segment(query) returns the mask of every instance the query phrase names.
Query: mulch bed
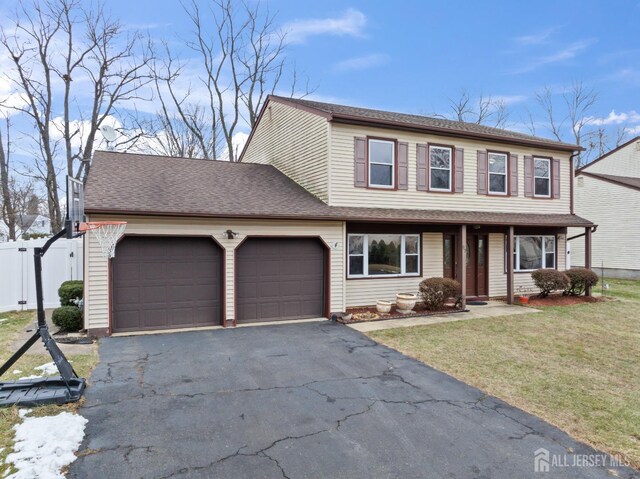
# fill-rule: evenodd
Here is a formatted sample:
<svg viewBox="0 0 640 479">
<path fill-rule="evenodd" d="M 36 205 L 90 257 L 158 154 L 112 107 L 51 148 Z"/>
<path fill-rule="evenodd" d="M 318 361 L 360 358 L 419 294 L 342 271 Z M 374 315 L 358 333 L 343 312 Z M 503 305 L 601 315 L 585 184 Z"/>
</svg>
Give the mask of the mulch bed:
<svg viewBox="0 0 640 479">
<path fill-rule="evenodd" d="M 460 312 L 465 310 L 451 305 L 445 305 L 442 309 L 435 311 L 427 310 L 422 303 L 417 303 L 409 315 L 400 313 L 392 306 L 390 313 L 378 313 L 375 306 L 351 308 L 347 308 L 347 313 L 352 314 L 352 318 L 348 321 L 338 316 L 338 321 L 342 323 L 347 324 L 362 322 L 409 318 L 428 316 Z"/>
<path fill-rule="evenodd" d="M 564 296 L 559 294 L 557 295 L 551 295 L 545 298 L 531 297 L 529 299 L 528 305 L 533 307 L 538 306 L 567 306 L 588 303 L 594 303 L 607 301 L 607 299 L 600 297 L 595 297 L 591 296 L 587 297 L 583 296 Z"/>
</svg>

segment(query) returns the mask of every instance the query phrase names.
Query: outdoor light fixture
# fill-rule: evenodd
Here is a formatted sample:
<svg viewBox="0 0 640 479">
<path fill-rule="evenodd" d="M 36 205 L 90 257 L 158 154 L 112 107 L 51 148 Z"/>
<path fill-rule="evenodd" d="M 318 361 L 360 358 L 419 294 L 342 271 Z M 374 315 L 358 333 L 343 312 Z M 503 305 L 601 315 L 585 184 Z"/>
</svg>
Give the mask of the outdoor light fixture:
<svg viewBox="0 0 640 479">
<path fill-rule="evenodd" d="M 482 227 L 479 225 L 474 225 L 473 228 L 474 230 L 478 230 Z"/>
<path fill-rule="evenodd" d="M 226 238 L 230 240 L 235 238 L 238 237 L 239 233 L 238 232 L 234 232 L 230 229 L 229 229 L 225 231 L 226 237 Z"/>
</svg>

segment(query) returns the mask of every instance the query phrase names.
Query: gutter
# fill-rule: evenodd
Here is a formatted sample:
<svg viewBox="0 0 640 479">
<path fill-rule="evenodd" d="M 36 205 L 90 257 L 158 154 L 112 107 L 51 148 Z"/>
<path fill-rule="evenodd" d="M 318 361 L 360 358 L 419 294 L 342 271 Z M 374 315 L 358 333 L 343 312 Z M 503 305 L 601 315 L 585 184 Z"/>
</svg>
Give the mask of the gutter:
<svg viewBox="0 0 640 479">
<path fill-rule="evenodd" d="M 586 235 L 586 233 L 582 233 L 582 234 L 577 235 L 567 238 L 566 241 L 570 241 L 574 239 L 576 239 L 582 237 Z M 595 233 L 597 231 L 598 225 L 595 225 L 591 227 L 591 233 Z"/>
</svg>

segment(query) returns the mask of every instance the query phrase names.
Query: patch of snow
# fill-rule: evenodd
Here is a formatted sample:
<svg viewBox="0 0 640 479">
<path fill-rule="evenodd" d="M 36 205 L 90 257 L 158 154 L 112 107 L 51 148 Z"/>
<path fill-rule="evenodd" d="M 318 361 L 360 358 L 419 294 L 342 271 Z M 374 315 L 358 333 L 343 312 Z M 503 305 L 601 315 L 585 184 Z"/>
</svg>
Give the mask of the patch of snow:
<svg viewBox="0 0 640 479">
<path fill-rule="evenodd" d="M 24 418 L 33 411 L 30 408 L 28 409 L 21 409 L 18 411 L 19 417 L 23 419 Z"/>
<path fill-rule="evenodd" d="M 1 320 L 0 318 L 0 323 L 2 323 L 8 320 L 8 318 L 2 318 Z"/>
<path fill-rule="evenodd" d="M 71 464 L 76 458 L 75 453 L 81 444 L 87 419 L 81 416 L 67 412 L 63 412 L 55 416 L 37 417 L 26 417 L 22 423 L 14 426 L 15 434 L 14 452 L 7 456 L 7 463 L 13 463 L 18 472 L 11 475 L 6 479 L 64 479 L 60 469 Z"/>
<path fill-rule="evenodd" d="M 54 362 L 50 362 L 33 368 L 35 369 L 33 370 L 39 370 L 44 375 L 51 375 L 58 374 L 59 372 L 57 367 Z"/>
<path fill-rule="evenodd" d="M 28 376 L 20 377 L 19 380 L 23 380 L 38 379 L 43 377 L 39 375 L 38 375 L 32 375 Z"/>
<path fill-rule="evenodd" d="M 15 369 L 13 372 L 13 374 L 21 374 L 22 372 L 21 370 Z"/>
</svg>

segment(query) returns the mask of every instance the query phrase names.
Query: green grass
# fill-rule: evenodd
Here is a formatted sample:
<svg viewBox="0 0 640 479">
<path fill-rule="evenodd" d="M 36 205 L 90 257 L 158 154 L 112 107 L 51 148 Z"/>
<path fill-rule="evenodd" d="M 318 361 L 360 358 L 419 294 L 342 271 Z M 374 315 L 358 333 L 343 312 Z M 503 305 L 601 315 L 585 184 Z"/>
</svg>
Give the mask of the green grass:
<svg viewBox="0 0 640 479">
<path fill-rule="evenodd" d="M 28 327 L 30 323 L 35 322 L 35 312 L 31 311 L 21 312 L 0 313 L 0 319 L 7 319 L 0 322 L 0 365 L 12 355 L 16 346 L 15 342 L 21 331 Z M 8 473 L 15 472 L 11 464 L 5 464 L 6 456 L 12 452 L 14 433 L 13 426 L 21 421 L 18 415 L 18 408 L 13 407 L 9 408 L 0 408 L 0 449 L 4 449 L 0 454 L 0 477 L 4 477 Z M 41 375 L 41 372 L 34 370 L 34 367 L 53 361 L 48 354 L 27 354 L 21 357 L 1 379 L 8 380 L 13 380 L 23 376 L 36 375 Z M 88 377 L 98 361 L 96 349 L 92 348 L 92 354 L 72 355 L 68 357 L 80 377 Z M 63 411 L 75 412 L 82 402 L 60 406 L 45 406 L 33 408 L 32 416 L 40 416 L 55 415 Z M 13 370 L 19 370 L 21 373 L 13 374 Z"/>
<path fill-rule="evenodd" d="M 564 307 L 547 307 L 540 313 L 490 318 L 417 327 L 386 330 L 369 333 L 372 338 L 431 365 L 560 427 L 576 438 L 608 452 L 624 455 L 636 468 L 640 468 L 640 281 L 608 280 L 610 287 L 607 294 L 621 300 Z"/>
<path fill-rule="evenodd" d="M 636 280 L 610 279 L 605 278 L 605 284 L 609 284 L 609 289 L 605 290 L 605 296 L 610 296 L 625 300 L 636 301 L 640 301 L 640 281 Z M 602 291 L 600 283 L 594 288 L 594 292 L 598 294 Z"/>
</svg>

